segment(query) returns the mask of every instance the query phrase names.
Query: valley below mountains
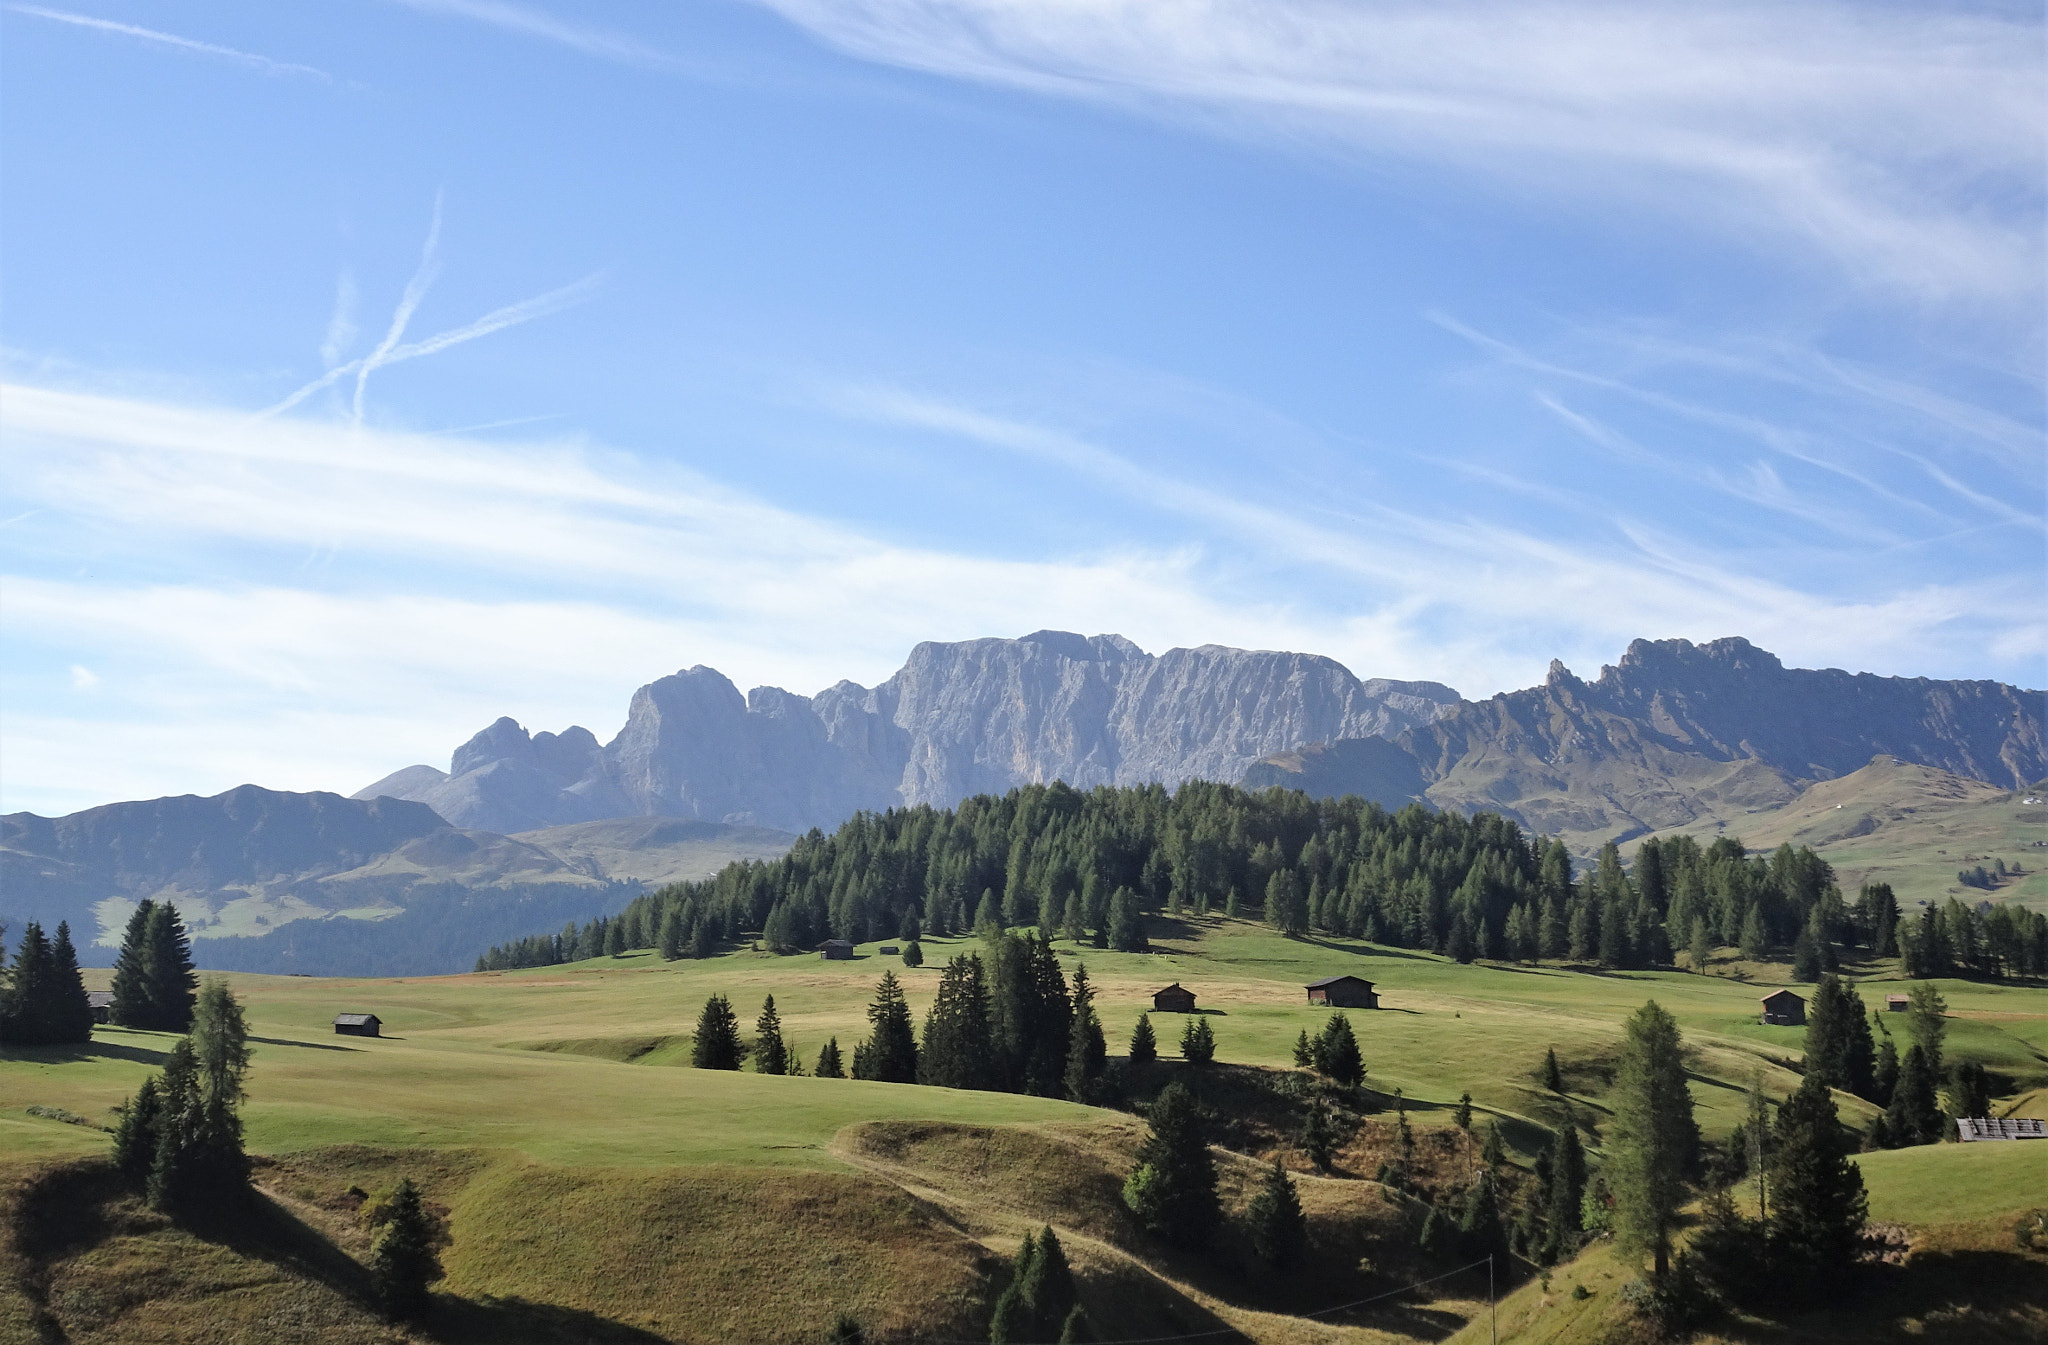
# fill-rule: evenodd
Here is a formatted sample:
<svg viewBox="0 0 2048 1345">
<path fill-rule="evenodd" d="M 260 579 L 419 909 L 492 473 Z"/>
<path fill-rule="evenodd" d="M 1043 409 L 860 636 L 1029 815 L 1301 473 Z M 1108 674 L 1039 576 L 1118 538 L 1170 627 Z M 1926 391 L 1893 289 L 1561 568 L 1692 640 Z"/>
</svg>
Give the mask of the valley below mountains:
<svg viewBox="0 0 2048 1345">
<path fill-rule="evenodd" d="M 419 763 L 346 797 L 257 789 L 114 804 L 51 820 L 22 812 L 0 819 L 0 924 L 67 919 L 100 961 L 138 899 L 173 899 L 194 926 L 200 965 L 225 969 L 399 975 L 462 970 L 493 941 L 616 910 L 646 886 L 707 875 L 735 859 L 776 857 L 805 829 L 830 829 L 858 810 L 933 805 L 1059 779 L 1079 789 L 1203 779 L 1504 816 L 1588 856 L 1602 844 L 1670 830 L 1745 833 L 1819 783 L 1856 775 L 1878 758 L 2003 792 L 2048 776 L 2041 693 L 2004 684 L 1793 669 L 1743 639 L 1638 641 L 1590 681 L 1554 662 L 1543 685 L 1470 702 L 1440 683 L 1361 678 L 1326 656 L 1205 646 L 1151 655 L 1120 636 L 1040 632 L 1021 638 L 919 644 L 899 672 L 872 689 L 843 681 L 809 698 L 767 686 L 743 694 L 717 670 L 697 666 L 641 686 L 609 743 L 581 726 L 537 733 L 503 717 L 454 750 L 447 770 Z"/>
</svg>

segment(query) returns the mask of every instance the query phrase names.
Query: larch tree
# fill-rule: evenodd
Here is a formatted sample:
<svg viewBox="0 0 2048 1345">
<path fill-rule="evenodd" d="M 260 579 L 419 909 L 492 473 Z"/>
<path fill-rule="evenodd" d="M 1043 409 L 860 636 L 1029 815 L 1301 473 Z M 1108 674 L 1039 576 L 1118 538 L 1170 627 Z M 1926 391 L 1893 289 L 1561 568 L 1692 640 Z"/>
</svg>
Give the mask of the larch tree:
<svg viewBox="0 0 2048 1345">
<path fill-rule="evenodd" d="M 1606 1182 L 1615 1200 L 1614 1227 L 1617 1243 L 1626 1254 L 1651 1256 L 1653 1274 L 1661 1278 L 1668 1268 L 1671 1238 L 1685 1195 L 1685 1177 L 1699 1144 L 1681 1053 L 1680 1035 L 1674 1018 L 1651 1000 L 1629 1018 L 1613 1096 L 1613 1120 L 1609 1132 Z"/>
</svg>

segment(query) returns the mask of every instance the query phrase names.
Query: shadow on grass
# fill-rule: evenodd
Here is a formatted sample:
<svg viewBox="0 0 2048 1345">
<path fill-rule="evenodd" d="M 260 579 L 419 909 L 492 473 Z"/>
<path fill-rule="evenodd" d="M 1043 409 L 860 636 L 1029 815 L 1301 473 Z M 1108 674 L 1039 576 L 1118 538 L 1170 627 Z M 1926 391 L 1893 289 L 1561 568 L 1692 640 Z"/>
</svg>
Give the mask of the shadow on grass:
<svg viewBox="0 0 2048 1345">
<path fill-rule="evenodd" d="M 253 1043 L 268 1045 L 332 1051 L 357 1052 L 365 1048 L 332 1043 L 250 1036 L 247 1040 Z M 403 1040 L 399 1038 L 382 1038 L 389 1040 Z"/>
<path fill-rule="evenodd" d="M 449 1345 L 495 1345 L 501 1342 L 561 1343 L 565 1345 L 638 1345 L 664 1342 L 667 1338 L 581 1310 L 511 1298 L 488 1297 L 472 1300 L 437 1293 L 428 1316 L 417 1325 L 429 1339 Z"/>
<path fill-rule="evenodd" d="M 86 1043 L 10 1048 L 10 1053 L 21 1059 L 55 1063 L 71 1063 L 92 1060 L 119 1060 L 159 1067 L 168 1062 L 169 1052 L 120 1042 L 104 1041 L 95 1038 L 92 1042 Z M 162 1034 L 169 1043 L 180 1039 L 171 1034 Z"/>
</svg>

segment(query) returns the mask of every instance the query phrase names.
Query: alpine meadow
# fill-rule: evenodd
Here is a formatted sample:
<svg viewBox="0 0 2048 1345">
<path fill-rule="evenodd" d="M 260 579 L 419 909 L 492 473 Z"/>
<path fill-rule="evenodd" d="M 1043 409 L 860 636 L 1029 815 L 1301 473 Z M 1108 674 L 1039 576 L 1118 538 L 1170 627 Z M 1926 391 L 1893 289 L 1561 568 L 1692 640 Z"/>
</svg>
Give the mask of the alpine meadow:
<svg viewBox="0 0 2048 1345">
<path fill-rule="evenodd" d="M 345 0 L 326 6 L 51 0 L 0 14 L 0 1300 L 1 1345 L 2048 1345 L 2048 24 L 2037 5 L 1638 0 L 706 0 L 576 7 L 557 0 Z"/>
</svg>

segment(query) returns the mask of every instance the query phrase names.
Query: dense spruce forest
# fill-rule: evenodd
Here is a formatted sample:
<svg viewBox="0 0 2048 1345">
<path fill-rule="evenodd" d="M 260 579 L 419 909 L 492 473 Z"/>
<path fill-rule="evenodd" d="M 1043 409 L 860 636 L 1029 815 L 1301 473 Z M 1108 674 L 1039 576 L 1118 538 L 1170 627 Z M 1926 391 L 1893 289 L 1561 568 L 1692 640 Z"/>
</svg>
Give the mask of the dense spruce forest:
<svg viewBox="0 0 2048 1345">
<path fill-rule="evenodd" d="M 811 950 L 830 937 L 857 942 L 1027 925 L 1103 948 L 1142 949 L 1147 916 L 1219 913 L 1263 919 L 1289 934 L 1323 931 L 1470 960 L 1563 960 L 1625 968 L 1672 966 L 1682 952 L 1697 966 L 1710 948 L 1736 946 L 1749 958 L 1791 952 L 1803 979 L 1818 979 L 1850 948 L 1905 957 L 1918 974 L 2036 975 L 2048 968 L 2048 919 L 2008 905 L 1983 914 L 1956 903 L 1909 920 L 1882 883 L 1845 902 L 1830 866 L 1807 848 L 1751 857 L 1737 838 L 1647 840 L 1627 870 L 1612 843 L 1581 876 L 1560 840 L 1526 836 L 1516 824 L 1486 812 L 1469 816 L 1411 805 L 1395 813 L 1356 798 L 1319 799 L 1277 788 L 1256 793 L 1209 782 L 1078 791 L 1057 782 L 967 799 L 955 809 L 915 808 L 859 813 L 828 836 L 814 828 L 777 861 L 735 863 L 708 880 L 670 885 L 633 900 L 619 915 L 494 947 L 477 961 L 478 971 L 538 966 L 655 946 L 666 957 L 700 956 L 751 937 L 774 951 Z"/>
</svg>

